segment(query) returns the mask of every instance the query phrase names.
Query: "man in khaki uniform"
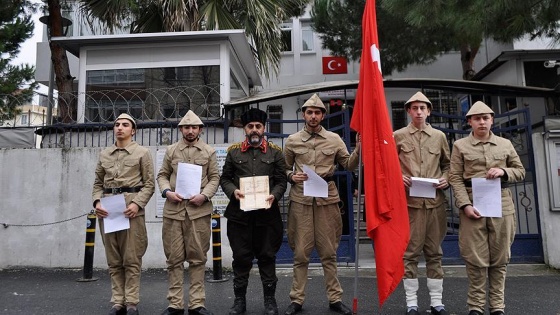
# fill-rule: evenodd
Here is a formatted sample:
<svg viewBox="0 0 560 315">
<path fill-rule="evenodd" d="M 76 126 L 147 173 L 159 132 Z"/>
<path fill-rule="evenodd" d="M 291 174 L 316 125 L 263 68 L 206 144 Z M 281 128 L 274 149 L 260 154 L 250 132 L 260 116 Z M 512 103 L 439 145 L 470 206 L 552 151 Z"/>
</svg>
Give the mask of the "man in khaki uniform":
<svg viewBox="0 0 560 315">
<path fill-rule="evenodd" d="M 158 184 L 162 195 L 166 200 L 164 205 L 162 234 L 164 251 L 167 259 L 169 288 L 167 298 L 170 304 L 163 314 L 184 314 L 184 295 L 183 291 L 184 275 L 184 261 L 189 262 L 188 273 L 190 281 L 189 295 L 188 314 L 198 314 L 207 315 L 212 313 L 205 308 L 205 290 L 204 286 L 205 266 L 210 245 L 212 204 L 210 200 L 216 192 L 219 184 L 219 172 L 215 149 L 204 142 L 199 137 L 202 131 L 203 123 L 195 113 L 189 110 L 178 126 L 182 134 L 182 139 L 168 147 L 160 170 L 157 176 Z M 192 196 L 182 196 L 175 192 L 179 162 L 201 166 L 202 170 L 200 193 Z"/>
<path fill-rule="evenodd" d="M 139 293 L 142 258 L 146 250 L 148 242 L 145 224 L 144 209 L 154 192 L 154 175 L 152 157 L 149 150 L 137 144 L 132 138 L 136 131 L 136 122 L 129 114 L 121 114 L 115 121 L 113 129 L 116 139 L 116 143 L 110 147 L 103 150 L 100 154 L 96 169 L 92 195 L 93 203 L 96 214 L 100 219 L 100 229 L 110 273 L 112 288 L 112 295 L 111 302 L 113 306 L 109 314 L 115 315 L 132 314 L 139 314 L 136 306 L 139 302 Z M 125 215 L 130 221 L 130 229 L 104 234 L 104 218 L 108 217 L 108 212 L 102 207 L 100 199 L 115 194 L 124 194 L 127 208 L 123 210 Z"/>
<path fill-rule="evenodd" d="M 515 149 L 510 141 L 495 135 L 490 129 L 493 123 L 494 111 L 482 102 L 477 101 L 465 116 L 472 130 L 468 137 L 455 141 L 451 157 L 450 182 L 456 199 L 456 203 L 460 209 L 459 246 L 462 257 L 465 261 L 469 283 L 467 302 L 469 310 L 469 315 L 483 315 L 486 303 L 486 286 L 488 276 L 489 287 L 488 298 L 491 315 L 503 315 L 505 306 L 505 282 L 507 265 L 510 259 L 510 247 L 514 240 L 516 226 L 515 211 L 511 191 L 507 188 L 507 184 L 523 180 L 525 176 L 525 170 Z M 479 211 L 473 207 L 472 184 L 472 178 L 500 179 L 501 185 L 501 217 L 482 217 Z"/>
<path fill-rule="evenodd" d="M 338 203 L 340 199 L 333 178 L 337 163 L 349 171 L 357 167 L 359 156 L 359 141 L 355 151 L 349 154 L 345 144 L 338 134 L 325 130 L 320 124 L 326 113 L 326 108 L 316 93 L 315 94 L 302 105 L 302 113 L 305 124 L 303 130 L 289 136 L 285 144 L 284 151 L 287 168 L 288 179 L 292 185 L 289 193 L 290 201 L 288 216 L 287 231 L 289 244 L 294 252 L 293 282 L 290 294 L 291 303 L 284 314 L 291 315 L 301 311 L 305 298 L 305 292 L 310 254 L 315 246 L 319 255 L 323 268 L 329 304 L 329 308 L 341 314 L 351 315 L 352 311 L 342 302 L 342 289 L 337 276 L 337 264 L 336 253 L 342 232 L 342 221 Z M 308 175 L 303 172 L 303 165 L 310 167 L 328 183 L 328 198 L 303 196 L 303 183 L 308 179 Z"/>
<path fill-rule="evenodd" d="M 442 250 L 441 245 L 446 234 L 446 199 L 442 191 L 450 186 L 447 181 L 450 164 L 450 158 L 449 147 L 444 133 L 433 128 L 425 121 L 430 114 L 432 105 L 429 99 L 422 92 L 417 92 L 404 104 L 411 121 L 407 126 L 396 131 L 394 135 L 401 167 L 403 179 L 407 192 L 407 198 L 410 228 L 410 240 L 404 256 L 405 272 L 403 282 L 405 290 L 407 306 L 407 315 L 419 315 L 417 297 L 417 292 L 419 288 L 418 275 L 418 262 L 422 251 L 426 260 L 427 285 L 431 301 L 431 314 L 438 315 L 448 315 L 442 302 L 443 286 Z M 409 192 L 412 182 L 411 177 L 437 179 L 440 183 L 434 184 L 436 191 L 435 198 L 412 197 Z"/>
</svg>

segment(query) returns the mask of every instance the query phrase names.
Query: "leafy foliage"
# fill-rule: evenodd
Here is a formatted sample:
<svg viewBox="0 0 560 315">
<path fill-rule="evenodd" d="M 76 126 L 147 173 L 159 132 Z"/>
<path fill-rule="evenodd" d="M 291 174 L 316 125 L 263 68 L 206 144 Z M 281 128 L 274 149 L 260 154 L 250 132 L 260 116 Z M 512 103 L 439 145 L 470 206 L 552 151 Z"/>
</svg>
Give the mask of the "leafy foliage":
<svg viewBox="0 0 560 315">
<path fill-rule="evenodd" d="M 560 40 L 558 32 L 560 17 L 560 0 L 526 0 L 522 1 L 500 0 L 470 0 L 452 1 L 430 0 L 376 0 L 379 39 L 381 51 L 382 65 L 385 75 L 395 70 L 400 71 L 412 64 L 429 64 L 439 55 L 452 49 L 460 50 L 465 79 L 470 77 L 474 71 L 472 67 L 474 58 L 484 37 L 507 43 L 527 35 L 532 38 L 547 36 Z M 363 8 L 366 0 L 343 1 L 339 0 L 315 0 L 313 11 L 313 19 L 316 31 L 322 35 L 324 48 L 331 50 L 335 55 L 344 56 L 357 61 L 361 52 L 361 27 Z"/>
<path fill-rule="evenodd" d="M 391 13 L 382 7 L 379 0 L 376 5 L 379 38 L 381 53 L 381 62 L 383 73 L 387 75 L 396 70 L 401 71 L 411 64 L 427 64 L 434 61 L 441 53 L 448 51 L 453 47 L 449 32 L 444 29 L 438 30 L 432 26 L 415 26 L 406 22 L 401 15 Z M 315 31 L 319 33 L 322 40 L 324 48 L 331 50 L 334 55 L 347 57 L 352 60 L 358 60 L 361 54 L 362 47 L 361 36 L 361 27 L 363 10 L 366 0 L 345 1 L 327 0 L 316 0 L 312 10 L 312 17 Z"/>
<path fill-rule="evenodd" d="M 282 44 L 280 26 L 283 20 L 302 13 L 309 0 L 258 0 L 254 1 L 234 0 L 168 0 L 156 1 L 142 0 L 138 1 L 126 0 L 81 0 L 82 11 L 86 13 L 90 20 L 97 18 L 110 29 L 130 27 L 132 33 L 163 32 L 238 29 L 244 29 L 253 49 L 254 55 L 258 68 L 266 77 L 270 77 L 270 66 L 276 73 L 279 67 Z"/>
<path fill-rule="evenodd" d="M 21 110 L 18 106 L 30 101 L 34 89 L 37 85 L 33 82 L 34 72 L 34 67 L 27 64 L 21 65 L 14 65 L 10 64 L 20 51 L 21 44 L 33 35 L 34 24 L 32 20 L 31 15 L 35 9 L 34 5 L 25 0 L 13 0 L 3 4 L 2 10 L 0 10 L 0 123 L 16 116 Z"/>
</svg>

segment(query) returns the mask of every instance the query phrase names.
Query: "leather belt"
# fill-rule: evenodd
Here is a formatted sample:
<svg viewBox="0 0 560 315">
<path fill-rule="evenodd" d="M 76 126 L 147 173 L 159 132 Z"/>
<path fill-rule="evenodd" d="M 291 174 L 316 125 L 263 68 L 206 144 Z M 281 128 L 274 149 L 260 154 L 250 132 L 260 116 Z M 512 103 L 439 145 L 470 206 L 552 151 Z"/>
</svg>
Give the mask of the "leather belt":
<svg viewBox="0 0 560 315">
<path fill-rule="evenodd" d="M 322 179 L 323 179 L 327 182 L 334 181 L 334 177 L 333 176 L 330 176 L 326 177 L 322 177 Z"/>
<path fill-rule="evenodd" d="M 104 188 L 103 191 L 104 193 L 111 194 L 129 193 L 135 193 L 140 191 L 143 187 L 144 186 L 139 186 L 135 187 L 126 187 L 108 188 Z"/>
</svg>

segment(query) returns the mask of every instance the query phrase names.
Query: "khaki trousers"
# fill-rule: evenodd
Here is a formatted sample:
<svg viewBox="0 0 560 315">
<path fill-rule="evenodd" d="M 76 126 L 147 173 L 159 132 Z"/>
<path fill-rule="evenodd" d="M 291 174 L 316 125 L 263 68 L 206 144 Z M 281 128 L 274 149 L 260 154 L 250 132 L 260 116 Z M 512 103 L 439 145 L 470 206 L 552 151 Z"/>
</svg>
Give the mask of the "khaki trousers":
<svg viewBox="0 0 560 315">
<path fill-rule="evenodd" d="M 188 217 L 184 220 L 175 220 L 164 217 L 162 235 L 164 252 L 167 259 L 168 279 L 169 285 L 167 298 L 169 301 L 169 306 L 178 309 L 184 309 L 184 293 L 183 289 L 184 281 L 184 262 L 188 261 L 188 274 L 190 282 L 189 291 L 189 299 L 188 308 L 192 309 L 205 306 L 205 290 L 204 286 L 205 266 L 207 259 L 207 253 L 210 246 L 211 224 L 211 216 L 207 215 L 190 221 Z"/>
<path fill-rule="evenodd" d="M 100 230 L 105 250 L 111 280 L 112 294 L 111 303 L 116 304 L 138 304 L 139 300 L 140 278 L 141 274 L 142 258 L 146 251 L 148 242 L 144 216 L 140 216 L 130 219 L 130 229 L 104 234 L 104 224 L 103 219 L 99 219 L 100 225 Z"/>
<path fill-rule="evenodd" d="M 482 218 L 478 220 L 468 219 L 461 210 L 460 214 L 459 245 L 461 254 L 466 263 L 467 274 L 469 281 L 469 285 L 467 297 L 467 303 L 470 310 L 484 311 L 486 302 L 486 287 L 488 278 L 488 290 L 489 306 L 491 311 L 501 310 L 505 309 L 505 287 L 506 271 L 511 255 L 510 249 L 514 239 L 516 226 L 515 215 L 507 215 L 501 218 Z"/>
<path fill-rule="evenodd" d="M 410 228 L 410 240 L 404 256 L 405 272 L 405 278 L 417 278 L 418 270 L 418 264 L 420 256 L 423 252 L 426 263 L 427 278 L 434 279 L 443 279 L 442 257 L 443 253 L 441 246 L 447 231 L 447 218 L 445 205 L 440 206 L 432 209 L 422 208 L 408 208 Z"/>
<path fill-rule="evenodd" d="M 307 279 L 308 267 L 311 253 L 314 247 L 320 258 L 324 272 L 324 276 L 328 299 L 330 303 L 341 301 L 343 291 L 337 276 L 337 264 L 336 253 L 342 232 L 342 222 L 339 208 L 337 204 L 333 204 L 320 206 L 314 201 L 312 206 L 304 205 L 291 201 L 289 209 L 287 227 L 288 241 L 290 246 L 294 253 L 293 276 L 293 281 L 290 296 L 291 301 L 299 304 L 303 304 L 305 297 L 305 290 Z"/>
</svg>

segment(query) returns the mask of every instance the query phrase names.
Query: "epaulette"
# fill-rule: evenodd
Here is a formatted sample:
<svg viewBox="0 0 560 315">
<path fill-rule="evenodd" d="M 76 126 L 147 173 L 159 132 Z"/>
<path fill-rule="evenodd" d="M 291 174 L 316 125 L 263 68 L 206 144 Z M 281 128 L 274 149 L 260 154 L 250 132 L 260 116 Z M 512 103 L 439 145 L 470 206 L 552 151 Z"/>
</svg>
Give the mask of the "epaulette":
<svg viewBox="0 0 560 315">
<path fill-rule="evenodd" d="M 269 147 L 270 147 L 279 151 L 282 152 L 282 148 L 279 146 L 271 142 L 268 142 Z"/>
<path fill-rule="evenodd" d="M 227 152 L 230 152 L 230 150 L 241 148 L 241 144 L 242 144 L 240 141 L 239 143 L 235 143 L 231 145 L 227 148 Z"/>
</svg>

